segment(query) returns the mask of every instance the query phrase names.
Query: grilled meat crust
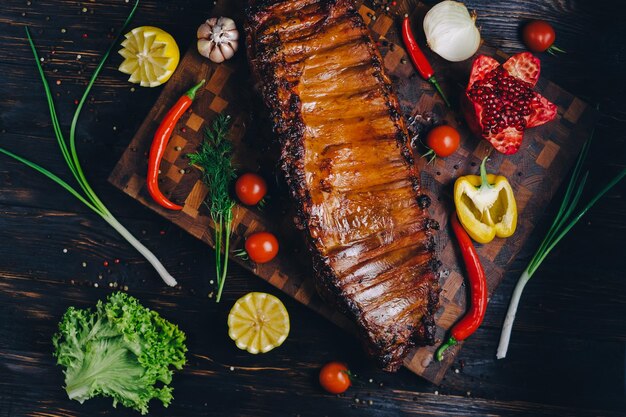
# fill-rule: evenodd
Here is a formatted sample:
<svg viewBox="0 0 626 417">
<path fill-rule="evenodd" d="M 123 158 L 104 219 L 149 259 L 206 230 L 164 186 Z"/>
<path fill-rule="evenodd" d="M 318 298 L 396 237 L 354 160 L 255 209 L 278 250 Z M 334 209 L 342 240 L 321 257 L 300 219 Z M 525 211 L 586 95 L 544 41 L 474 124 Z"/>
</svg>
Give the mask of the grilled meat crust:
<svg viewBox="0 0 626 417">
<path fill-rule="evenodd" d="M 434 344 L 434 316 L 439 304 L 438 268 L 441 263 L 435 258 L 433 231 L 439 224 L 427 217 L 428 197 L 421 193 L 406 126 L 390 80 L 384 70 L 381 57 L 362 18 L 348 0 L 258 0 L 247 9 L 246 33 L 248 53 L 253 75 L 261 85 L 262 96 L 270 112 L 281 149 L 281 166 L 298 211 L 296 222 L 305 232 L 314 263 L 317 289 L 323 297 L 336 305 L 356 322 L 366 349 L 384 369 L 392 371 L 399 368 L 408 350 L 415 344 Z"/>
</svg>

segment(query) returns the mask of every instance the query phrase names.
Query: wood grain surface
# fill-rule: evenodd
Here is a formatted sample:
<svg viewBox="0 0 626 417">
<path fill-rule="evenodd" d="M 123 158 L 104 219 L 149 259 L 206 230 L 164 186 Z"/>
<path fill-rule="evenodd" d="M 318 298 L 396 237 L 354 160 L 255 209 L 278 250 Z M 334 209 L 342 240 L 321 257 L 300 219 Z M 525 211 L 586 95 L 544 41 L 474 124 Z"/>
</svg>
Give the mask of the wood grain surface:
<svg viewBox="0 0 626 417">
<path fill-rule="evenodd" d="M 62 374 L 52 358 L 50 338 L 62 313 L 71 305 L 87 307 L 116 288 L 125 289 L 181 326 L 189 338 L 189 365 L 174 377 L 175 399 L 169 410 L 153 403 L 151 415 L 182 416 L 384 416 L 413 415 L 620 416 L 625 414 L 626 267 L 623 237 L 626 230 L 626 187 L 623 183 L 603 199 L 556 249 L 536 275 L 524 294 L 507 360 L 495 361 L 494 354 L 500 327 L 515 280 L 529 259 L 556 208 L 550 206 L 490 303 L 483 327 L 467 342 L 439 386 L 434 385 L 403 369 L 393 376 L 376 370 L 355 346 L 354 338 L 235 264 L 231 269 L 222 303 L 207 299 L 214 254 L 202 243 L 113 188 L 105 181 L 162 90 L 134 88 L 115 69 L 122 59 L 114 56 L 107 64 L 78 125 L 79 154 L 94 187 L 118 218 L 160 257 L 181 284 L 181 288 L 166 289 L 146 262 L 102 221 L 51 183 L 11 160 L 0 159 L 0 416 L 61 416 L 138 415 L 119 408 L 115 411 L 107 399 L 91 400 L 82 405 L 68 400 L 62 388 Z M 69 124 L 74 105 L 95 65 L 129 11 L 129 4 L 121 0 L 74 2 L 59 0 L 7 0 L 0 6 L 0 72 L 0 144 L 67 175 L 53 137 L 45 101 L 22 27 L 30 26 L 43 59 L 65 130 Z M 556 26 L 559 46 L 569 51 L 561 57 L 542 56 L 543 74 L 591 105 L 599 105 L 601 115 L 587 168 L 591 169 L 590 186 L 584 198 L 625 165 L 626 85 L 623 76 L 626 65 L 624 10 L 621 2 L 549 1 L 529 0 L 517 2 L 500 0 L 491 2 L 467 1 L 469 8 L 476 9 L 484 40 L 510 54 L 522 50 L 517 31 L 524 20 L 542 16 Z M 291 337 L 281 348 L 260 357 L 237 350 L 226 334 L 225 316 L 235 299 L 251 290 L 272 292 L 285 302 L 293 323 Z M 159 25 L 174 35 L 183 51 L 191 45 L 198 24 L 211 13 L 208 2 L 193 0 L 171 1 L 143 1 L 132 25 Z M 322 393 L 315 380 L 320 365 L 331 359 L 346 360 L 361 378 L 345 396 L 336 397 Z"/>
<path fill-rule="evenodd" d="M 356 332 L 352 323 L 333 306 L 324 302 L 315 291 L 311 265 L 301 232 L 295 228 L 286 186 L 282 186 L 275 153 L 270 151 L 274 140 L 258 98 L 250 94 L 252 85 L 245 54 L 221 64 L 208 63 L 193 46 L 183 58 L 177 70 L 132 140 L 110 177 L 112 184 L 214 248 L 214 225 L 204 201 L 210 191 L 202 182 L 199 170 L 189 166 L 187 154 L 196 151 L 204 138 L 204 132 L 220 112 L 233 117 L 229 138 L 235 145 L 235 159 L 239 172 L 260 172 L 267 180 L 279 179 L 269 195 L 270 203 L 262 210 L 239 205 L 234 209 L 232 259 L 281 290 L 351 332 Z M 433 202 L 431 217 L 439 222 L 441 229 L 437 234 L 437 253 L 443 265 L 441 283 L 441 306 L 436 315 L 436 345 L 416 348 L 406 356 L 405 367 L 434 383 L 440 383 L 463 343 L 450 349 L 442 362 L 433 361 L 433 352 L 466 310 L 465 271 L 447 225 L 453 206 L 451 195 L 454 182 L 459 175 L 477 174 L 480 162 L 492 149 L 487 142 L 474 137 L 457 111 L 450 111 L 429 83 L 417 75 L 403 47 L 398 29 L 402 17 L 407 10 L 415 26 L 419 28 L 427 7 L 411 0 L 399 0 L 386 11 L 368 1 L 357 7 L 383 54 L 383 60 L 412 131 L 417 153 L 424 151 L 420 143 L 433 125 L 444 123 L 454 126 L 461 132 L 461 147 L 454 155 L 428 164 L 426 159 L 417 158 L 423 191 Z M 518 229 L 512 238 L 496 240 L 478 248 L 487 276 L 490 295 L 496 289 L 573 163 L 582 144 L 590 135 L 596 119 L 596 111 L 585 103 L 546 79 L 540 79 L 535 89 L 558 106 L 558 116 L 553 122 L 527 131 L 520 151 L 512 157 L 491 153 L 488 172 L 496 172 L 509 178 L 516 196 L 519 215 Z M 146 188 L 147 155 L 156 130 L 165 113 L 185 90 L 202 79 L 207 82 L 188 112 L 177 125 L 161 163 L 160 188 L 175 202 L 184 207 L 181 212 L 164 209 L 152 200 Z M 234 254 L 242 249 L 246 237 L 253 233 L 267 230 L 275 232 L 283 249 L 273 262 L 262 265 L 242 260 Z M 457 108 L 473 59 L 452 65 L 430 53 L 430 60 L 444 90 Z M 247 1 L 222 0 L 217 2 L 215 14 L 234 16 L 239 27 L 243 27 L 243 14 Z M 483 43 L 478 53 L 506 60 L 506 54 Z"/>
</svg>

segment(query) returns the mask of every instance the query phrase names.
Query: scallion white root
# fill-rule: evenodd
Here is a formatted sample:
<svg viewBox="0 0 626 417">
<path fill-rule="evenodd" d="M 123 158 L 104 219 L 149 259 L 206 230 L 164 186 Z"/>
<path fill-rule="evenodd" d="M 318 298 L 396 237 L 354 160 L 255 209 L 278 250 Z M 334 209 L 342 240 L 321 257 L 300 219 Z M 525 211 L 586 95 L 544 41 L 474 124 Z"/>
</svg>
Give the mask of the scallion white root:
<svg viewBox="0 0 626 417">
<path fill-rule="evenodd" d="M 497 359 L 505 358 L 507 353 L 514 321 L 522 293 L 527 283 L 531 277 L 526 269 L 523 273 L 515 287 L 505 318 L 496 355 Z"/>
<path fill-rule="evenodd" d="M 138 251 L 154 268 L 159 275 L 166 284 L 173 287 L 177 285 L 177 281 L 171 275 L 151 251 L 147 248 L 126 229 L 116 218 L 111 215 L 101 217 L 108 223 Z"/>
</svg>

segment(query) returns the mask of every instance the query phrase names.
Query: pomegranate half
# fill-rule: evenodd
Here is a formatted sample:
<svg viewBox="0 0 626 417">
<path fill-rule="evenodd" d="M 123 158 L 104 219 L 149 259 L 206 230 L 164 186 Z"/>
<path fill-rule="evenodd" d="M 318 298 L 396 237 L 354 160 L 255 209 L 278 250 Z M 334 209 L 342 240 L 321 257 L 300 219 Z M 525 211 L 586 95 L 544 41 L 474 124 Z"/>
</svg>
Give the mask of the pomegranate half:
<svg viewBox="0 0 626 417">
<path fill-rule="evenodd" d="M 473 64 L 463 103 L 465 117 L 472 131 L 477 135 L 487 139 L 502 154 L 514 154 L 520 149 L 525 129 L 541 125 L 555 118 L 557 113 L 556 106 L 532 89 L 538 81 L 540 70 L 540 61 L 530 53 L 524 52 L 513 56 L 501 65 L 493 58 L 483 55 L 478 56 Z"/>
</svg>

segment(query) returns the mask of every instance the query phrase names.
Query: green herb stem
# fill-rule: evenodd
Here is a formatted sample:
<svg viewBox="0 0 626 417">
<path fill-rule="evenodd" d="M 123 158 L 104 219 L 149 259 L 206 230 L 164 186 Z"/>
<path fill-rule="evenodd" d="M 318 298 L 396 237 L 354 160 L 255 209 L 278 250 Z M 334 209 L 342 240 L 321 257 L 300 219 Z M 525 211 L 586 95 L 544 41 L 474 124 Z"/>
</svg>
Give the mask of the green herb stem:
<svg viewBox="0 0 626 417">
<path fill-rule="evenodd" d="M 232 143 L 227 139 L 230 123 L 230 117 L 220 114 L 205 132 L 205 139 L 196 153 L 189 154 L 190 164 L 199 167 L 202 171 L 203 181 L 209 189 L 209 194 L 205 203 L 209 208 L 215 229 L 215 248 L 216 278 L 218 289 L 216 301 L 220 301 L 227 274 L 233 217 L 232 210 L 235 204 L 230 195 L 229 188 L 230 182 L 236 177 L 232 163 Z"/>
<path fill-rule="evenodd" d="M 216 277 L 217 285 L 220 286 L 222 274 L 221 275 L 222 264 L 221 253 L 222 249 L 223 233 L 224 228 L 223 213 L 217 213 L 213 218 L 215 229 L 215 257 Z"/>
<path fill-rule="evenodd" d="M 62 132 L 50 87 L 40 63 L 39 57 L 29 30 L 26 27 L 26 33 L 44 89 L 55 136 L 65 162 L 83 193 L 81 193 L 57 175 L 37 164 L 0 147 L 0 153 L 10 157 L 24 164 L 50 179 L 66 190 L 91 210 L 99 215 L 144 256 L 159 274 L 166 284 L 172 286 L 176 285 L 176 281 L 158 260 L 155 255 L 144 246 L 123 226 L 115 218 L 96 194 L 86 178 L 79 160 L 76 145 L 76 128 L 81 111 L 94 83 L 105 63 L 108 57 L 131 20 L 139 4 L 139 0 L 137 0 L 114 41 L 105 53 L 90 80 L 74 113 L 70 128 L 69 139 L 69 146 Z"/>
<path fill-rule="evenodd" d="M 518 281 L 514 290 L 504 322 L 496 355 L 498 359 L 506 357 L 514 321 L 524 288 L 550 252 L 587 212 L 593 205 L 626 176 L 626 169 L 624 169 L 610 181 L 573 217 L 572 216 L 579 202 L 588 177 L 588 171 L 580 178 L 583 163 L 588 151 L 591 139 L 584 144 L 571 177 L 560 207 L 551 226 L 542 242 Z"/>
<path fill-rule="evenodd" d="M 230 248 L 230 236 L 232 229 L 232 220 L 233 222 L 232 209 L 227 214 L 224 223 L 226 232 L 225 241 L 224 253 L 227 260 Z M 216 299 L 218 303 L 221 298 L 222 293 L 227 274 L 228 266 L 228 262 L 224 262 L 223 267 L 221 278 L 218 281 L 218 291 Z"/>
</svg>

